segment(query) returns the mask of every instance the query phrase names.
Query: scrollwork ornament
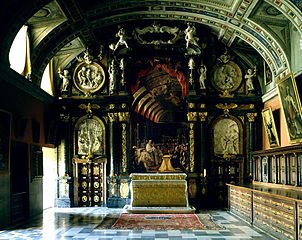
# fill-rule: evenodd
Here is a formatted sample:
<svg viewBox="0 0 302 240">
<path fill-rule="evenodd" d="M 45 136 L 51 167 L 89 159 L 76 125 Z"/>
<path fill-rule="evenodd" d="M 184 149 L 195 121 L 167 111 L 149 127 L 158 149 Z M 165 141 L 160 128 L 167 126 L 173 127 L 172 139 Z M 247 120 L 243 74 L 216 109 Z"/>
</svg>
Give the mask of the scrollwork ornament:
<svg viewBox="0 0 302 240">
<path fill-rule="evenodd" d="M 112 122 L 116 122 L 118 119 L 118 113 L 108 113 L 109 121 Z"/>
<path fill-rule="evenodd" d="M 190 172 L 194 172 L 194 148 L 195 144 L 194 139 L 194 124 L 192 123 L 189 124 L 190 128 L 189 134 L 190 148 Z"/>
<path fill-rule="evenodd" d="M 208 113 L 206 112 L 199 112 L 199 115 L 200 121 L 205 122 L 203 121 L 207 121 L 206 120 Z"/>
<path fill-rule="evenodd" d="M 128 198 L 129 192 L 130 190 L 127 182 L 123 182 L 122 184 L 121 182 L 120 189 L 121 198 Z"/>
<path fill-rule="evenodd" d="M 197 121 L 197 112 L 189 112 L 188 111 L 187 116 L 189 122 L 192 121 Z"/>
<path fill-rule="evenodd" d="M 127 170 L 127 143 L 126 145 L 127 140 L 126 129 L 126 123 L 122 123 L 122 162 L 123 172 L 126 172 Z"/>
<path fill-rule="evenodd" d="M 119 121 L 122 122 L 128 122 L 130 117 L 130 116 L 129 112 L 120 112 L 118 113 Z"/>
<path fill-rule="evenodd" d="M 247 113 L 247 117 L 249 122 L 254 122 L 257 115 L 257 113 Z"/>
</svg>

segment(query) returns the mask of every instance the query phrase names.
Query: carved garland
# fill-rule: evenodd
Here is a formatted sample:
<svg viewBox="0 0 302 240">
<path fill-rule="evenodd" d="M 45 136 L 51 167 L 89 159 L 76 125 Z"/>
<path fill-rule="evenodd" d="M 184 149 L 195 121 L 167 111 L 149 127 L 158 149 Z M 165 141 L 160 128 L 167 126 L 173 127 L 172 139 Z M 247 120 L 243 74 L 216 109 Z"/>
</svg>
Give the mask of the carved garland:
<svg viewBox="0 0 302 240">
<path fill-rule="evenodd" d="M 126 137 L 126 123 L 122 123 L 122 164 L 123 172 L 126 172 L 127 170 L 127 154 Z"/>
<path fill-rule="evenodd" d="M 194 172 L 194 144 L 195 146 L 194 139 L 194 124 L 192 123 L 189 124 L 190 129 L 189 133 L 190 149 L 190 172 Z"/>
</svg>

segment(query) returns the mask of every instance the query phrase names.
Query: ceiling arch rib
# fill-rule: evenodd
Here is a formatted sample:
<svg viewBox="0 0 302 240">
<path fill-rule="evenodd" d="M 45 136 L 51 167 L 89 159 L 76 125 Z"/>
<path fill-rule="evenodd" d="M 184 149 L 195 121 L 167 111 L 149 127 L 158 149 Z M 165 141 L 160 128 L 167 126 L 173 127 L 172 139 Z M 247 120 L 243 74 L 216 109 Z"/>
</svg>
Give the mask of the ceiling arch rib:
<svg viewBox="0 0 302 240">
<path fill-rule="evenodd" d="M 205 8 L 208 10 L 203 10 L 185 7 L 175 7 L 165 6 L 162 11 L 142 12 L 132 12 L 128 10 L 124 13 L 118 12 L 121 14 L 110 16 L 88 23 L 80 28 L 78 28 L 76 33 L 71 31 L 72 26 L 70 26 L 65 31 L 66 36 L 72 36 L 76 37 L 80 31 L 88 27 L 96 28 L 129 21 L 141 19 L 155 19 L 178 20 L 197 22 L 205 25 L 235 30 L 235 34 L 255 48 L 267 61 L 275 75 L 279 75 L 284 72 L 278 59 L 284 59 L 285 64 L 282 66 L 288 73 L 288 60 L 283 50 L 275 40 L 270 43 L 265 39 L 269 37 L 273 41 L 273 37 L 262 28 L 245 19 L 244 24 L 231 17 L 232 14 L 223 11 L 227 16 L 216 13 L 217 9 L 213 9 L 209 10 L 209 7 Z M 51 51 L 44 62 L 41 64 L 45 55 L 37 57 L 36 67 L 38 68 L 38 72 L 42 74 L 44 67 L 45 69 L 47 63 L 56 52 Z M 44 43 L 39 55 L 43 52 L 44 53 L 43 49 L 50 45 L 50 42 L 56 41 L 55 45 L 58 47 L 65 38 L 62 35 L 62 38 L 58 37 L 55 39 L 48 38 L 48 42 Z M 43 69 L 39 69 L 39 67 L 40 65 Z M 203 5 L 199 5 L 199 7 L 203 7 Z"/>
</svg>

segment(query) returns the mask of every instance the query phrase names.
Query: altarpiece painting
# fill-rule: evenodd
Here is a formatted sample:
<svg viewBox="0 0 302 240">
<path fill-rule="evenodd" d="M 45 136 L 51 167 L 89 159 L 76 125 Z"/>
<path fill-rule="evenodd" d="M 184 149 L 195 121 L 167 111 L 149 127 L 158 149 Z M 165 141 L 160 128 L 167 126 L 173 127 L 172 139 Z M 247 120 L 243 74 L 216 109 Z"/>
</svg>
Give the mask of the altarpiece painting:
<svg viewBox="0 0 302 240">
<path fill-rule="evenodd" d="M 284 115 L 290 142 L 300 142 L 302 139 L 302 128 L 301 105 L 299 95 L 297 88 L 295 79 L 293 74 L 289 74 L 284 78 L 277 82 L 277 87 L 279 96 Z"/>
</svg>

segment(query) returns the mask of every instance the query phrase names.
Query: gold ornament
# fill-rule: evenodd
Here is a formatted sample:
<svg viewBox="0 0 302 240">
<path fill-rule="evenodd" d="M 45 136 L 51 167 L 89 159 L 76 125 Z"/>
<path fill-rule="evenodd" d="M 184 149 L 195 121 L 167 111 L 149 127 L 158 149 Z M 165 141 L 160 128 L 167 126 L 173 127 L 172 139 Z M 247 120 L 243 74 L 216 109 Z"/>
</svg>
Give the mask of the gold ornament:
<svg viewBox="0 0 302 240">
<path fill-rule="evenodd" d="M 192 123 L 190 123 L 189 139 L 190 143 L 190 172 L 194 172 L 194 145 L 195 147 L 194 138 L 194 124 Z"/>
<path fill-rule="evenodd" d="M 114 122 L 118 120 L 118 113 L 108 113 L 109 120 L 110 122 Z"/>
<path fill-rule="evenodd" d="M 195 107 L 195 103 L 188 103 L 188 107 L 190 108 L 194 108 Z"/>
<path fill-rule="evenodd" d="M 120 186 L 120 190 L 121 198 L 128 198 L 129 192 L 130 190 L 127 182 L 122 182 Z"/>
<path fill-rule="evenodd" d="M 229 116 L 229 113 L 230 109 L 233 109 L 238 107 L 238 105 L 234 103 L 229 104 L 225 103 L 226 104 L 221 103 L 220 104 L 216 104 L 216 107 L 220 109 L 223 109 L 224 111 L 224 115 Z"/>
<path fill-rule="evenodd" d="M 187 115 L 188 121 L 197 121 L 197 112 L 188 112 Z"/>
<path fill-rule="evenodd" d="M 118 113 L 119 121 L 122 122 L 128 122 L 130 117 L 130 116 L 129 112 L 120 112 Z"/>
<path fill-rule="evenodd" d="M 127 170 L 127 150 L 126 139 L 127 141 L 126 136 L 126 125 L 124 122 L 122 125 L 122 162 L 123 172 L 126 172 Z"/>
<path fill-rule="evenodd" d="M 199 116 L 201 121 L 206 121 L 206 118 L 208 114 L 207 112 L 199 112 Z"/>
<path fill-rule="evenodd" d="M 256 115 L 257 117 L 257 113 L 247 113 L 248 121 L 250 122 L 254 122 L 255 120 Z"/>
</svg>

